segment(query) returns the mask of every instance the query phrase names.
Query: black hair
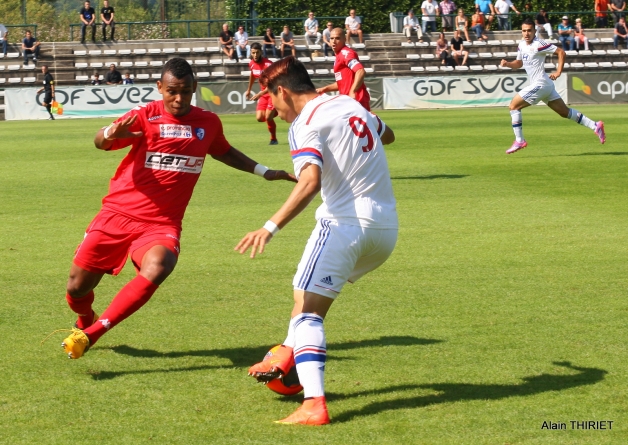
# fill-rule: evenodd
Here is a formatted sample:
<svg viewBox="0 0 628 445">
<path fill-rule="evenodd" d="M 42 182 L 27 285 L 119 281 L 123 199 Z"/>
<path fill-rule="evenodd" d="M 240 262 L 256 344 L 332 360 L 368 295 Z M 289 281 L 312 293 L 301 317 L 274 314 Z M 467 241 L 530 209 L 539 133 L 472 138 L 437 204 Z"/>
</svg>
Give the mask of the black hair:
<svg viewBox="0 0 628 445">
<path fill-rule="evenodd" d="M 530 25 L 534 27 L 535 25 L 531 18 L 526 18 L 522 23 L 522 25 Z"/>
<path fill-rule="evenodd" d="M 259 42 L 255 42 L 251 44 L 250 47 L 251 50 L 255 49 L 258 50 L 262 50 L 262 47 L 260 43 Z"/>
<path fill-rule="evenodd" d="M 169 73 L 177 79 L 182 79 L 189 75 L 194 81 L 194 74 L 192 69 L 189 63 L 185 59 L 176 57 L 171 59 L 167 61 L 162 70 L 162 80 L 165 73 Z"/>
<path fill-rule="evenodd" d="M 291 55 L 274 63 L 262 72 L 261 81 L 262 85 L 268 88 L 269 92 L 276 94 L 280 85 L 294 93 L 300 94 L 316 92 L 316 89 L 311 80 L 304 64 Z"/>
</svg>

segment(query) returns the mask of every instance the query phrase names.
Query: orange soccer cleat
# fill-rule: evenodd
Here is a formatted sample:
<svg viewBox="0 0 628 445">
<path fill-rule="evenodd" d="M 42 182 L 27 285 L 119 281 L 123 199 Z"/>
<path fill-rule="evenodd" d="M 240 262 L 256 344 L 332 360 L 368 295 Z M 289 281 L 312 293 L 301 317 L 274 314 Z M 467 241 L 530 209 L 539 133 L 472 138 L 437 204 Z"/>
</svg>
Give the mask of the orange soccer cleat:
<svg viewBox="0 0 628 445">
<path fill-rule="evenodd" d="M 249 369 L 248 374 L 261 382 L 268 382 L 287 374 L 290 369 L 294 365 L 293 348 L 283 345 L 277 345 L 268 352 L 262 361 L 254 365 Z"/>
<path fill-rule="evenodd" d="M 320 425 L 325 425 L 330 423 L 330 419 L 327 408 L 325 396 L 321 396 L 305 400 L 302 406 L 289 416 L 281 420 L 275 421 L 275 423 L 284 424 Z"/>
</svg>

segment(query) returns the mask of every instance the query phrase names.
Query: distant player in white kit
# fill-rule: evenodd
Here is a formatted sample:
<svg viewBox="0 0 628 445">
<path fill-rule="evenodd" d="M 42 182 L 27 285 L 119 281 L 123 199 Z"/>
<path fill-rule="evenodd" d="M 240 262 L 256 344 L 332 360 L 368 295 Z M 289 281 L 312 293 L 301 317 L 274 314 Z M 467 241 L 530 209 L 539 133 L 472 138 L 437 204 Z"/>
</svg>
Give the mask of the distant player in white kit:
<svg viewBox="0 0 628 445">
<path fill-rule="evenodd" d="M 295 302 L 286 340 L 275 354 L 250 368 L 249 374 L 261 381 L 267 381 L 286 373 L 293 356 L 305 398 L 303 405 L 291 415 L 276 423 L 321 425 L 329 423 L 323 381 L 326 356 L 326 343 L 322 320 L 346 282 L 353 282 L 383 264 L 393 251 L 397 239 L 398 221 L 390 176 L 383 146 L 394 141 L 394 133 L 381 120 L 350 97 L 342 95 L 332 97 L 318 94 L 307 73 L 306 67 L 292 56 L 273 64 L 263 72 L 261 82 L 268 90 L 280 118 L 292 124 L 289 133 L 290 148 L 298 183 L 285 203 L 261 229 L 247 234 L 235 248 L 242 254 L 251 246 L 251 258 L 260 253 L 275 234 L 304 209 L 320 191 L 323 202 L 316 212 L 317 223 L 308 241 L 293 282 Z"/>
<path fill-rule="evenodd" d="M 506 153 L 511 154 L 526 147 L 527 143 L 523 136 L 521 109 L 542 101 L 563 118 L 568 118 L 594 131 L 603 145 L 605 141 L 604 123 L 601 121 L 595 122 L 573 108 L 568 108 L 560 96 L 556 91 L 553 81 L 561 75 L 565 59 L 565 52 L 554 45 L 535 37 L 535 24 L 531 19 L 525 19 L 522 25 L 522 34 L 523 40 L 519 43 L 517 59 L 513 62 L 509 62 L 503 59 L 500 66 L 515 69 L 523 67 L 528 75 L 530 85 L 515 95 L 510 104 L 510 111 L 513 129 L 516 139 Z M 558 59 L 556 71 L 548 76 L 545 72 L 544 68 L 545 56 L 556 52 Z"/>
</svg>

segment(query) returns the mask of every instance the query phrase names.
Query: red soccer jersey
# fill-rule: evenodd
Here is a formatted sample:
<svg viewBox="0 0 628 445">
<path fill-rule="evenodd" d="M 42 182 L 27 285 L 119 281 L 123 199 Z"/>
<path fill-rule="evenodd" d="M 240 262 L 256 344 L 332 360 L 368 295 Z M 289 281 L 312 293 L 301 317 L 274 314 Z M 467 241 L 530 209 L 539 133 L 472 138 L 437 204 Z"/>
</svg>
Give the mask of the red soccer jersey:
<svg viewBox="0 0 628 445">
<path fill-rule="evenodd" d="M 334 72 L 336 81 L 339 89 L 339 93 L 347 96 L 353 84 L 356 72 L 363 67 L 359 60 L 357 53 L 348 47 L 344 46 L 336 55 L 334 66 Z M 355 99 L 363 105 L 366 109 L 370 111 L 370 96 L 364 83 L 360 87 L 356 92 Z"/>
<path fill-rule="evenodd" d="M 259 79 L 261 75 L 263 70 L 270 66 L 273 62 L 272 63 L 269 59 L 263 58 L 262 58 L 259 63 L 254 61 L 255 60 L 250 60 L 249 65 L 249 67 L 254 78 Z M 260 87 L 261 89 L 261 84 Z"/>
<path fill-rule="evenodd" d="M 143 136 L 136 138 L 116 139 L 111 149 L 119 149 L 132 145 L 131 149 L 119 166 L 110 183 L 109 192 L 103 200 L 103 208 L 122 214 L 132 219 L 149 222 L 180 225 L 195 186 L 203 167 L 206 155 L 223 155 L 231 148 L 224 136 L 222 124 L 217 115 L 197 107 L 192 106 L 189 113 L 181 117 L 175 117 L 165 111 L 162 99 L 143 106 L 138 106 L 114 122 L 119 122 L 128 117 L 136 115 L 137 119 L 130 129 L 132 132 L 143 131 Z"/>
</svg>

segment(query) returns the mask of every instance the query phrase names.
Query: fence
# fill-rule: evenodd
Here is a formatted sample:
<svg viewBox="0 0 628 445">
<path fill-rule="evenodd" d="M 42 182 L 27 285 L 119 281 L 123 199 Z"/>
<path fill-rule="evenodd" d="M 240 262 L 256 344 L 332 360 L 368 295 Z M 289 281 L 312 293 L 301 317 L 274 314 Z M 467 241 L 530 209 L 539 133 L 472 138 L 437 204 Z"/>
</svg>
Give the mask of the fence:
<svg viewBox="0 0 628 445">
<path fill-rule="evenodd" d="M 116 22 L 116 35 L 123 40 L 161 39 L 178 38 L 202 38 L 217 37 L 222 29 L 222 24 L 229 23 L 231 31 L 237 29 L 237 25 L 243 25 L 250 36 L 258 35 L 258 29 L 270 27 L 276 32 L 287 24 L 295 31 L 302 31 L 302 24 L 306 18 L 256 18 L 254 19 L 227 19 L 193 20 L 152 21 L 144 22 Z M 82 24 L 70 24 L 70 41 L 75 41 L 75 27 L 79 36 Z M 333 16 L 335 17 L 317 17 L 320 24 L 324 21 L 342 20 L 343 25 L 345 17 Z M 101 23 L 95 26 L 100 27 Z"/>
<path fill-rule="evenodd" d="M 595 11 L 548 11 L 548 15 L 553 27 L 557 26 L 561 21 L 561 17 L 565 15 L 569 16 L 572 27 L 576 17 L 582 18 L 584 28 L 593 28 L 594 22 Z M 514 29 L 519 27 L 525 18 L 531 18 L 533 22 L 539 12 L 523 11 L 520 14 L 514 13 L 508 13 L 508 21 L 509 29 Z M 403 25 L 403 20 L 406 14 L 399 12 L 390 12 L 391 32 L 402 33 Z M 441 21 L 438 19 L 443 16 L 436 16 L 436 22 L 440 30 Z M 465 12 L 469 21 L 470 27 L 470 17 L 473 11 Z M 421 13 L 415 15 L 420 21 Z M 450 14 L 449 17 L 454 17 L 458 14 Z M 497 19 L 493 22 L 497 25 Z"/>
</svg>

